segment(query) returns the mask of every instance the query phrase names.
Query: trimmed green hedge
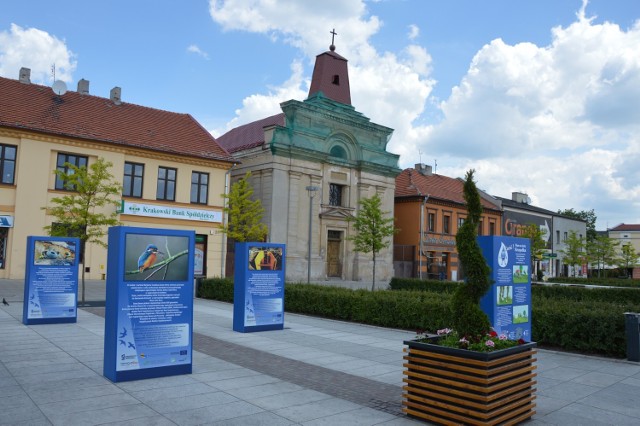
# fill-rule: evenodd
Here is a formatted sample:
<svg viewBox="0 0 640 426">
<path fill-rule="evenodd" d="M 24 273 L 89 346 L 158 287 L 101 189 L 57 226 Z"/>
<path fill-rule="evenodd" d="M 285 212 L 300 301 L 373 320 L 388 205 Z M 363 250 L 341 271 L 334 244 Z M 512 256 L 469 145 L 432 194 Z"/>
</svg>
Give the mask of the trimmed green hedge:
<svg viewBox="0 0 640 426">
<path fill-rule="evenodd" d="M 438 292 L 453 293 L 459 284 L 458 282 L 435 280 L 422 280 L 411 278 L 392 278 L 389 287 L 392 290 L 414 290 Z"/>
<path fill-rule="evenodd" d="M 621 357 L 626 357 L 626 345 L 624 312 L 640 312 L 640 291 L 632 289 L 591 289 L 579 287 L 545 286 L 532 286 L 532 337 L 540 346 L 585 353 Z M 391 288 L 405 287 L 424 288 L 423 290 L 383 291 L 354 290 L 345 288 L 286 283 L 285 300 L 286 312 L 303 314 L 392 328 L 434 331 L 451 325 L 450 303 L 452 288 L 461 284 L 438 281 L 419 284 L 392 280 Z M 198 296 L 233 303 L 233 281 L 229 279 L 208 279 L 202 281 L 198 290 Z"/>
<path fill-rule="evenodd" d="M 623 313 L 632 310 L 638 311 L 639 305 L 620 305 L 609 303 L 569 301 L 565 299 L 542 299 L 533 301 L 532 308 L 532 337 L 541 347 L 548 346 L 565 350 L 619 357 L 626 357 L 625 319 Z"/>
<path fill-rule="evenodd" d="M 553 283 L 559 283 L 583 285 L 596 285 L 603 286 L 626 287 L 635 287 L 640 288 L 640 279 L 616 278 L 599 278 L 595 277 L 587 278 L 563 277 L 548 278 L 548 282 Z"/>
</svg>

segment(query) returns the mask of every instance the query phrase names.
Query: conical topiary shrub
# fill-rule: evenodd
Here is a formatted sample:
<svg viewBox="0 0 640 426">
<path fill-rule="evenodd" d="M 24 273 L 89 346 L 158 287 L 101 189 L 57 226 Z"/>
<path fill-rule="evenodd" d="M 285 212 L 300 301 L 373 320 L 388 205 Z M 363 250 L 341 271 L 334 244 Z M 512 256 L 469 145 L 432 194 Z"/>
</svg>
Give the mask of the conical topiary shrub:
<svg viewBox="0 0 640 426">
<path fill-rule="evenodd" d="M 491 327 L 489 319 L 480 307 L 480 300 L 491 287 L 490 271 L 477 241 L 477 231 L 482 212 L 482 206 L 478 190 L 473 179 L 474 169 L 466 172 L 464 187 L 464 198 L 467 206 L 468 216 L 463 224 L 458 230 L 456 237 L 456 244 L 459 260 L 465 273 L 465 284 L 459 286 L 452 299 L 452 307 L 453 329 L 457 332 L 458 336 L 472 342 L 477 341 L 487 334 Z"/>
</svg>

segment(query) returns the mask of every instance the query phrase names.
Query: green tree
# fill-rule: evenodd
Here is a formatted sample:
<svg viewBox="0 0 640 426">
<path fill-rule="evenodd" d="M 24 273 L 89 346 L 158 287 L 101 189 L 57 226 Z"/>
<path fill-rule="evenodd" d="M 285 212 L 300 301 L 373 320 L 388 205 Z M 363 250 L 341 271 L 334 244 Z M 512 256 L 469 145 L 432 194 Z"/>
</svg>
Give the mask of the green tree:
<svg viewBox="0 0 640 426">
<path fill-rule="evenodd" d="M 521 237 L 530 239 L 531 263 L 532 271 L 537 270 L 535 267 L 537 261 L 542 260 L 547 244 L 543 238 L 544 234 L 539 225 L 531 223 L 523 227 Z"/>
<path fill-rule="evenodd" d="M 565 216 L 586 221 L 586 241 L 589 242 L 593 241 L 597 237 L 596 227 L 596 223 L 597 217 L 593 209 L 586 211 L 576 211 L 572 208 L 568 209 L 558 211 L 558 213 Z"/>
<path fill-rule="evenodd" d="M 229 194 L 221 194 L 228 202 L 223 211 L 228 214 L 228 220 L 227 224 L 223 226 L 222 231 L 226 233 L 228 237 L 233 239 L 238 242 L 257 241 L 264 241 L 268 233 L 268 229 L 267 225 L 261 222 L 264 212 L 260 199 L 252 201 L 253 189 L 249 183 L 251 173 L 247 172 L 245 176 L 232 185 Z"/>
<path fill-rule="evenodd" d="M 77 237 L 81 240 L 81 258 L 84 267 L 86 247 L 87 243 L 93 243 L 103 247 L 107 246 L 103 239 L 106 234 L 106 227 L 118 225 L 116 208 L 121 204 L 118 198 L 121 191 L 121 184 L 115 181 L 109 170 L 113 165 L 100 157 L 88 167 L 79 167 L 65 162 L 68 172 L 59 169 L 54 172 L 68 190 L 67 194 L 61 197 L 56 197 L 51 200 L 51 206 L 43 207 L 54 219 L 52 224 L 44 227 L 45 232 L 52 236 Z M 82 291 L 81 302 L 85 303 L 85 268 L 82 267 Z"/>
<path fill-rule="evenodd" d="M 565 242 L 566 248 L 558 251 L 564 255 L 563 259 L 564 263 L 571 266 L 580 265 L 584 262 L 586 255 L 586 243 L 584 239 L 579 237 L 576 231 L 570 230 L 567 239 Z M 576 268 L 573 268 L 573 277 L 575 274 Z"/>
<path fill-rule="evenodd" d="M 590 262 L 595 263 L 598 270 L 598 277 L 601 277 L 601 270 L 605 268 L 605 266 L 617 263 L 617 248 L 620 244 L 620 242 L 612 239 L 605 235 L 598 235 L 594 240 L 587 244 L 587 251 Z"/>
<path fill-rule="evenodd" d="M 619 259 L 619 266 L 625 269 L 625 273 L 628 274 L 630 269 L 634 267 L 638 262 L 640 255 L 636 251 L 634 247 L 630 244 L 624 244 L 621 248 L 621 253 Z"/>
<path fill-rule="evenodd" d="M 456 245 L 459 259 L 465 272 L 466 280 L 465 284 L 458 287 L 452 298 L 452 308 L 453 327 L 460 337 L 463 337 L 470 341 L 476 341 L 490 330 L 491 325 L 488 317 L 480 307 L 480 300 L 489 289 L 491 284 L 490 269 L 486 262 L 477 241 L 477 234 L 478 226 L 483 210 L 479 193 L 473 178 L 474 170 L 470 170 L 466 174 L 463 190 L 468 213 L 467 218 L 456 234 Z"/>
<path fill-rule="evenodd" d="M 394 219 L 388 213 L 381 210 L 382 201 L 378 193 L 372 197 L 362 199 L 360 203 L 360 207 L 353 221 L 356 234 L 348 239 L 353 241 L 355 246 L 353 250 L 363 253 L 372 253 L 373 267 L 373 274 L 372 291 L 375 289 L 376 257 L 379 252 L 390 245 L 390 240 L 387 238 L 394 234 L 396 230 L 393 224 Z"/>
</svg>

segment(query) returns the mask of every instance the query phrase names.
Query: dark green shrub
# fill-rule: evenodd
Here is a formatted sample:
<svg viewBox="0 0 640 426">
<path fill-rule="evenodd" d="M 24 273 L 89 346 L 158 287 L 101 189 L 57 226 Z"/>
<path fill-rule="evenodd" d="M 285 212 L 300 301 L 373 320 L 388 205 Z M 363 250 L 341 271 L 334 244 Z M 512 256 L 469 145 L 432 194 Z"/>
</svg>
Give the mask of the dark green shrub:
<svg viewBox="0 0 640 426">
<path fill-rule="evenodd" d="M 577 351 L 592 354 L 599 354 L 618 357 L 624 357 L 626 353 L 625 329 L 623 312 L 630 309 L 637 310 L 640 306 L 595 302 L 573 302 L 575 301 L 545 299 L 544 303 L 532 302 L 532 339 L 542 346 L 549 346 L 571 351 Z"/>
<path fill-rule="evenodd" d="M 560 277 L 548 278 L 548 282 L 555 283 L 565 283 L 581 285 L 595 285 L 604 286 L 627 287 L 636 287 L 640 288 L 640 279 L 616 278 L 596 278 L 598 277 L 590 278 Z"/>
<path fill-rule="evenodd" d="M 624 312 L 640 312 L 639 291 L 631 289 L 587 289 L 579 287 L 545 286 L 532 286 L 532 339 L 542 347 L 558 348 L 564 350 L 619 357 L 625 357 L 626 351 Z M 285 312 L 297 313 L 398 329 L 432 331 L 450 326 L 453 322 L 450 306 L 453 294 L 441 291 L 412 290 L 400 291 L 372 291 L 313 285 L 287 283 L 285 287 Z M 201 282 L 198 291 L 201 297 L 233 303 L 233 283 L 231 279 L 206 279 Z"/>
<path fill-rule="evenodd" d="M 464 285 L 458 286 L 451 301 L 452 317 L 452 327 L 459 335 L 473 341 L 486 334 L 490 329 L 491 325 L 488 317 L 480 307 L 480 300 L 489 289 L 491 284 L 490 269 L 477 242 L 477 235 L 478 225 L 481 219 L 482 207 L 479 193 L 473 179 L 474 170 L 469 170 L 466 175 L 463 190 L 468 215 L 463 224 L 458 230 L 456 237 L 456 246 L 459 260 L 464 270 L 466 278 Z"/>
<path fill-rule="evenodd" d="M 452 281 L 430 280 L 422 280 L 415 278 L 392 278 L 389 287 L 392 290 L 418 290 L 436 292 L 451 293 L 455 292 L 455 290 L 461 283 Z"/>
<path fill-rule="evenodd" d="M 197 297 L 233 303 L 234 286 L 232 278 L 212 278 L 210 279 L 205 279 L 201 280 L 196 292 Z"/>
<path fill-rule="evenodd" d="M 636 305 L 640 305 L 640 289 L 624 288 L 617 289 L 605 288 L 587 288 L 580 286 L 544 285 L 534 285 L 532 288 L 532 296 L 536 302 L 536 298 L 544 298 L 557 300 L 562 299 L 577 301 L 591 301 L 607 303 L 631 303 Z"/>
</svg>

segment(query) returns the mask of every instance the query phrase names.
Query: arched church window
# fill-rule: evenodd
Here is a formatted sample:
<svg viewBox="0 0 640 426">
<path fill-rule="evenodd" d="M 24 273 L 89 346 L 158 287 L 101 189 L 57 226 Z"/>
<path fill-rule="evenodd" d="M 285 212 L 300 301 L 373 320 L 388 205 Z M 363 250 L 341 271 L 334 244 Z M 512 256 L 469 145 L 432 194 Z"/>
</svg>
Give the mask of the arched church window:
<svg viewBox="0 0 640 426">
<path fill-rule="evenodd" d="M 345 160 L 347 160 L 347 154 L 345 150 L 345 149 L 340 146 L 336 145 L 337 146 L 332 147 L 330 151 L 330 156 L 332 157 L 339 158 Z"/>
</svg>

